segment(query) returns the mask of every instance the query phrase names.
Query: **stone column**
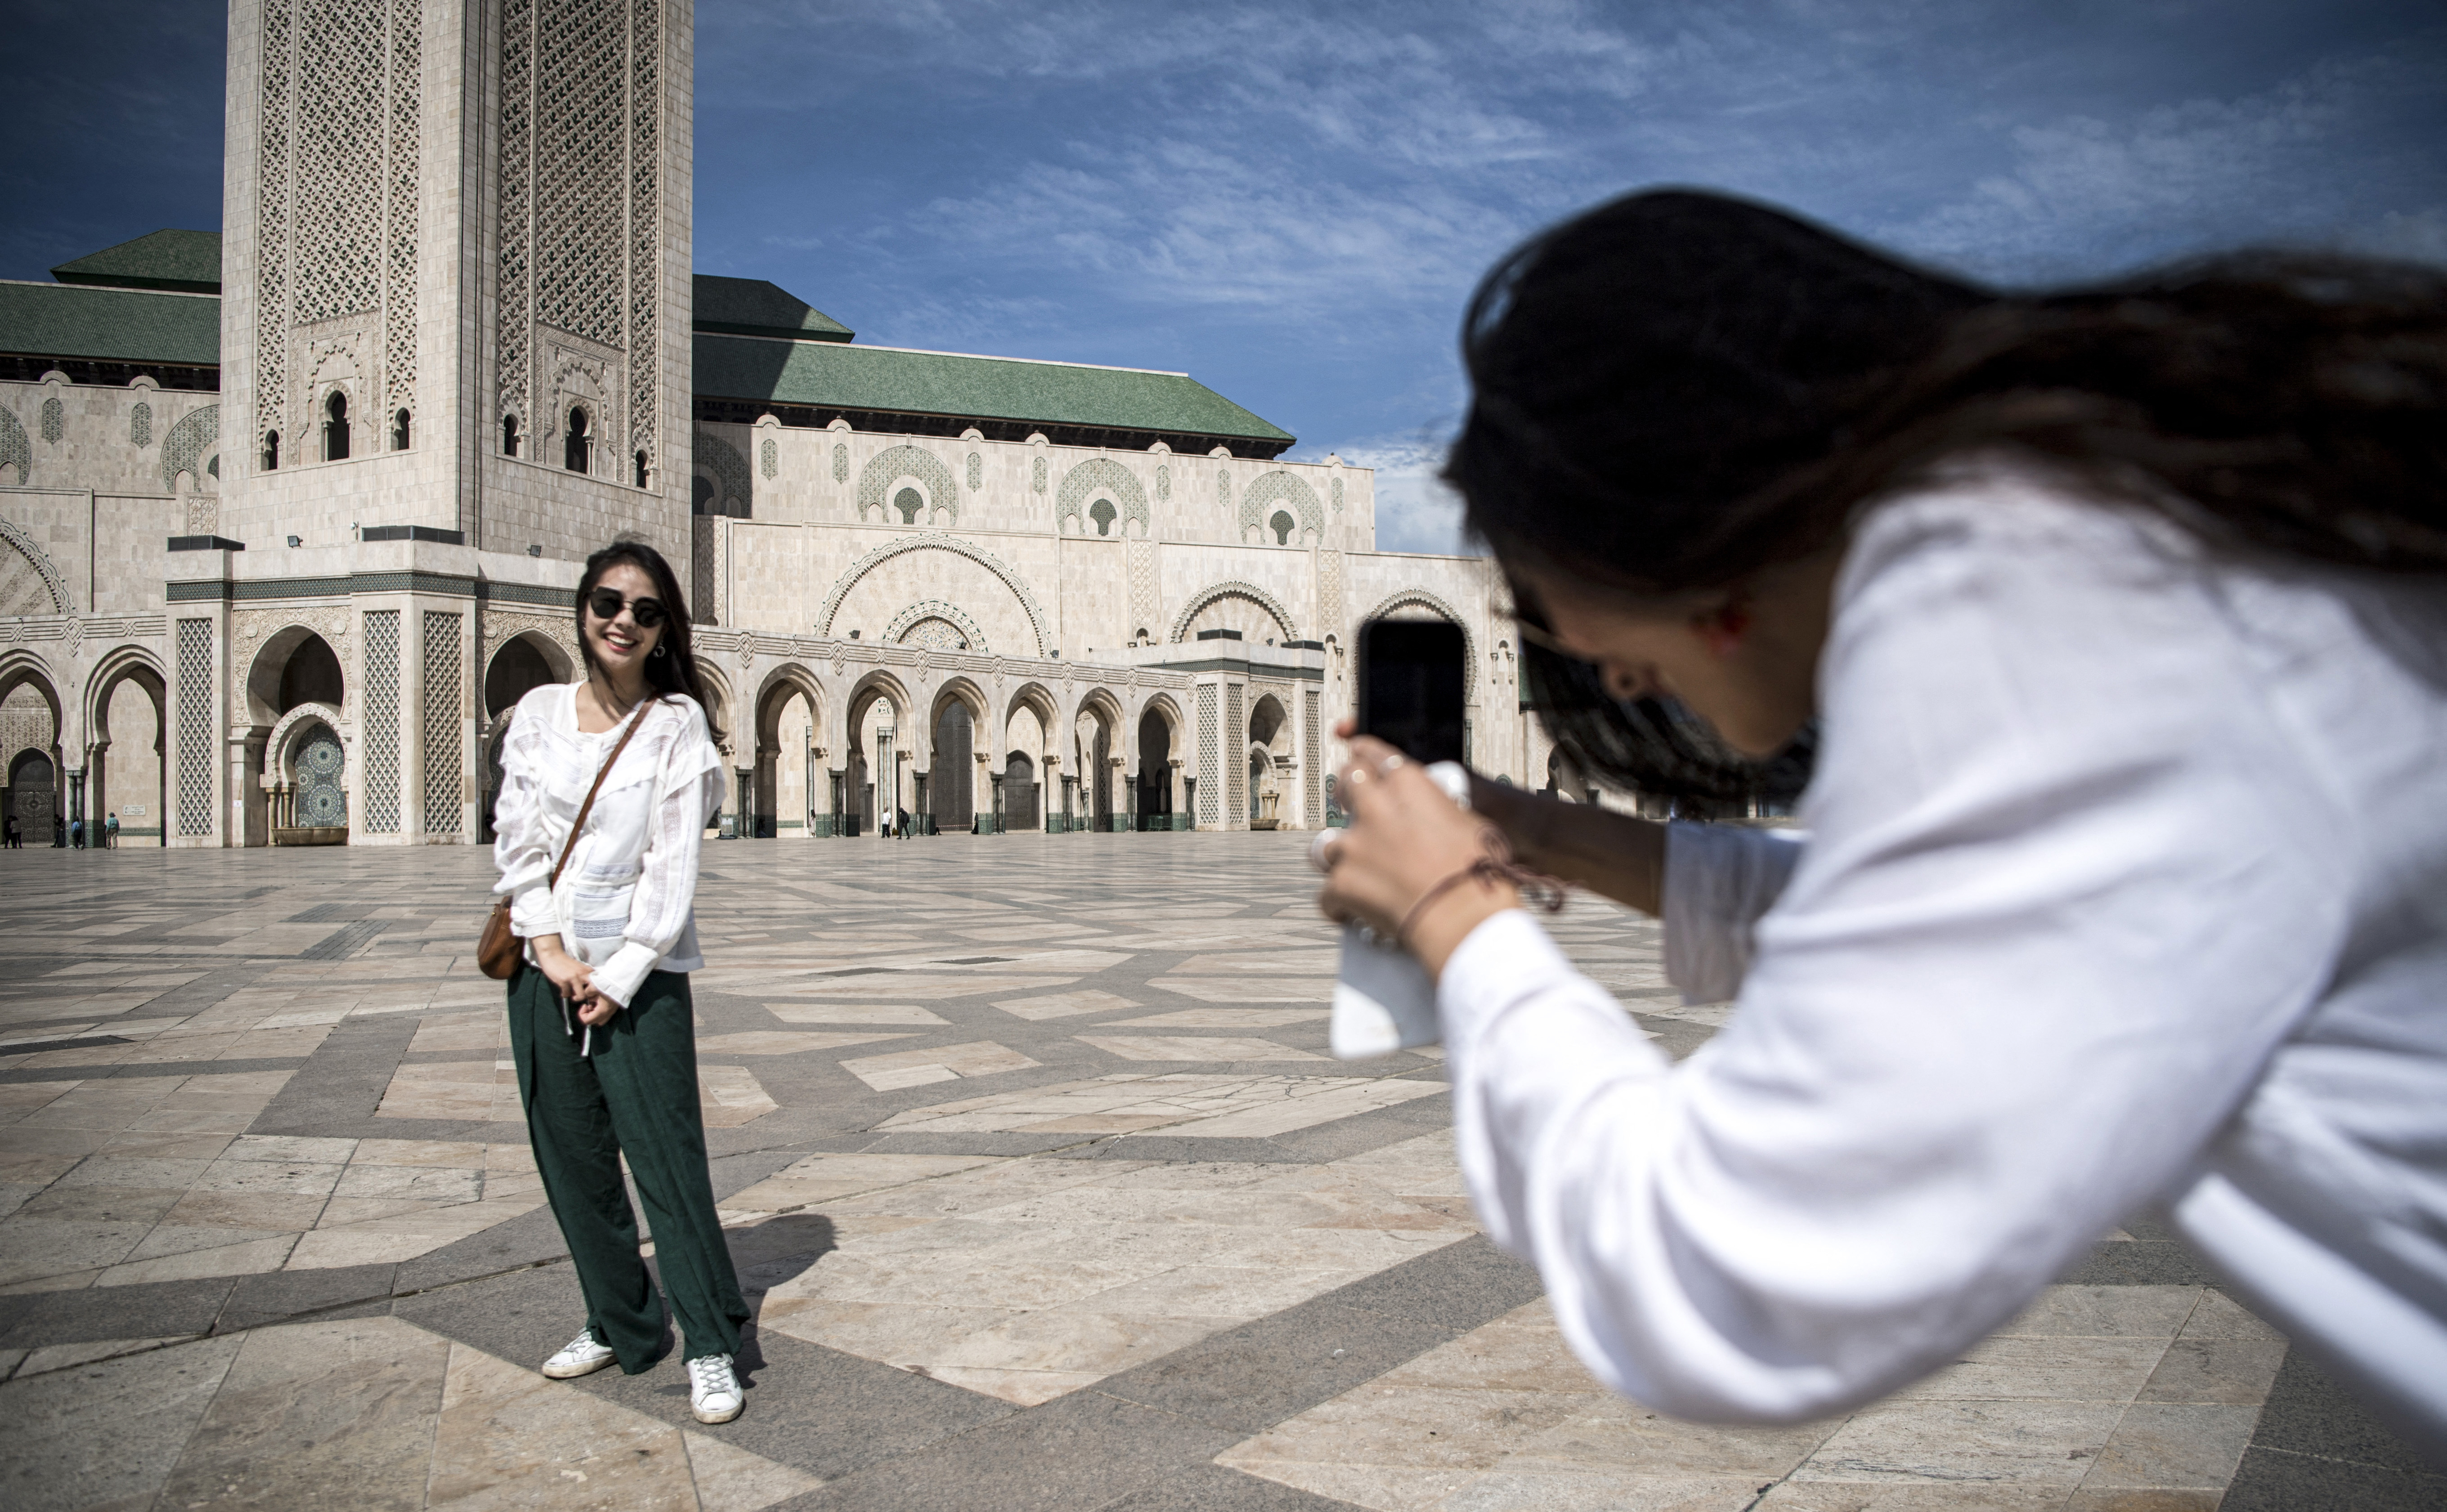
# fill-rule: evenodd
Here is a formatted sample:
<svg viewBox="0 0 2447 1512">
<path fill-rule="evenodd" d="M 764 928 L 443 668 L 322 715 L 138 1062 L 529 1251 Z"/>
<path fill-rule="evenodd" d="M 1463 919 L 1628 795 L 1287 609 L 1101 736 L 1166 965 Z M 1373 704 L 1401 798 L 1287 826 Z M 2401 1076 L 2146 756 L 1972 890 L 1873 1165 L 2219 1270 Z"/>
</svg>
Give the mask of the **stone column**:
<svg viewBox="0 0 2447 1512">
<path fill-rule="evenodd" d="M 71 829 L 71 844 L 76 848 L 84 848 L 87 839 L 85 832 L 90 830 L 89 818 L 81 829 L 75 822 L 85 817 L 85 768 L 81 765 L 65 769 L 68 784 L 67 813 Z"/>
</svg>

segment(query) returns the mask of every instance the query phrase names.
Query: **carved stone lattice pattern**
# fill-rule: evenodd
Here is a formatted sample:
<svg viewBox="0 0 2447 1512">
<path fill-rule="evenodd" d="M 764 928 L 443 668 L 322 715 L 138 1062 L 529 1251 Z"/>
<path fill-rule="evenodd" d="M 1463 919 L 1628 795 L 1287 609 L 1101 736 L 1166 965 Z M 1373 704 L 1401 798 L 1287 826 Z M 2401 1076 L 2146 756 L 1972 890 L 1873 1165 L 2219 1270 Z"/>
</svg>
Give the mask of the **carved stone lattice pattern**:
<svg viewBox="0 0 2447 1512">
<path fill-rule="evenodd" d="M 28 437 L 16 414 L 6 407 L 0 407 L 0 468 L 14 466 L 16 471 L 15 482 L 20 486 L 29 485 L 31 480 L 32 450 Z"/>
<path fill-rule="evenodd" d="M 778 444 L 773 439 L 768 438 L 761 441 L 759 462 L 762 477 L 770 480 L 778 477 Z"/>
<path fill-rule="evenodd" d="M 201 618 L 179 620 L 176 636 L 176 670 L 178 695 L 176 770 L 177 774 L 177 833 L 182 837 L 200 837 L 212 834 L 215 808 L 213 767 L 215 728 L 212 683 L 212 621 Z"/>
<path fill-rule="evenodd" d="M 947 601 L 930 599 L 912 604 L 900 613 L 885 630 L 884 640 L 939 651 L 969 652 L 983 654 L 991 652 L 985 637 L 970 616 Z"/>
<path fill-rule="evenodd" d="M 1344 480 L 1337 475 L 1331 481 L 1330 497 L 1332 509 L 1337 513 L 1342 511 L 1344 503 Z"/>
<path fill-rule="evenodd" d="M 386 409 L 412 408 L 416 370 L 416 264 L 419 228 L 421 0 L 390 0 L 389 199 L 386 216 L 385 323 L 385 375 Z"/>
<path fill-rule="evenodd" d="M 463 698 L 461 615 L 455 613 L 427 611 L 423 614 L 423 696 L 421 709 L 425 832 L 429 835 L 456 835 L 463 827 L 462 702 Z"/>
<path fill-rule="evenodd" d="M 61 400 L 55 395 L 45 398 L 39 411 L 39 428 L 42 439 L 47 444 L 57 444 L 65 436 L 64 406 Z"/>
<path fill-rule="evenodd" d="M 532 312 L 531 303 L 534 144 L 534 0 L 503 0 L 500 117 L 500 215 L 497 350 L 500 412 L 532 418 L 531 377 Z"/>
<path fill-rule="evenodd" d="M 722 492 L 716 505 L 727 513 L 733 503 L 745 509 L 752 506 L 753 484 L 748 463 L 737 449 L 717 436 L 699 430 L 693 433 L 692 444 L 696 463 L 713 475 Z"/>
<path fill-rule="evenodd" d="M 1032 491 L 1042 496 L 1047 490 L 1047 469 L 1046 461 L 1041 455 L 1033 460 L 1032 472 Z"/>
<path fill-rule="evenodd" d="M 550 47 L 550 81 L 537 89 L 535 217 L 541 230 L 535 248 L 537 320 L 616 350 L 625 349 L 625 188 L 628 15 L 617 0 L 541 0 L 537 36 Z"/>
<path fill-rule="evenodd" d="M 1307 482 L 1288 471 L 1278 469 L 1262 474 L 1245 490 L 1237 520 L 1242 530 L 1265 524 L 1268 509 L 1280 502 L 1296 514 L 1300 529 L 1324 534 L 1324 512 L 1315 492 Z"/>
<path fill-rule="evenodd" d="M 844 444 L 836 444 L 833 448 L 832 457 L 832 477 L 837 483 L 845 482 L 849 475 L 848 448 Z"/>
<path fill-rule="evenodd" d="M 1231 485 L 1230 475 L 1227 469 L 1219 468 L 1217 472 L 1217 497 L 1219 508 L 1229 509 L 1231 502 Z"/>
<path fill-rule="evenodd" d="M 291 186 L 294 219 L 293 318 L 299 326 L 371 312 L 378 307 L 382 260 L 387 27 L 384 0 L 319 0 L 297 10 L 294 115 L 296 167 Z M 289 100 L 268 103 L 286 110 Z"/>
<path fill-rule="evenodd" d="M 152 444 L 152 410 L 148 403 L 140 400 L 130 408 L 130 444 L 139 448 L 149 447 Z"/>
<path fill-rule="evenodd" d="M 1322 824 L 1319 787 L 1321 761 L 1320 693 L 1317 689 L 1303 690 L 1303 729 L 1302 759 L 1303 799 L 1302 821 L 1308 825 L 1318 826 Z"/>
<path fill-rule="evenodd" d="M 257 110 L 258 133 L 257 185 L 255 432 L 259 433 L 279 427 L 287 392 L 287 355 L 291 138 L 290 122 L 293 34 L 291 0 L 264 0 L 262 14 L 262 88 Z"/>
<path fill-rule="evenodd" d="M 627 271 L 629 310 L 628 387 L 631 449 L 645 454 L 650 467 L 657 458 L 660 348 L 659 310 L 662 235 L 659 194 L 661 0 L 634 0 L 631 18 L 630 68 L 629 264 Z"/>
<path fill-rule="evenodd" d="M 185 505 L 186 533 L 193 535 L 210 535 L 218 533 L 218 501 L 212 495 L 194 494 L 189 496 Z"/>
<path fill-rule="evenodd" d="M 933 507 L 946 509 L 956 523 L 959 513 L 958 494 L 950 470 L 931 452 L 920 446 L 904 444 L 887 448 L 866 463 L 861 470 L 856 502 L 862 520 L 867 508 L 885 504 L 890 487 L 902 477 L 915 477 L 923 487 Z"/>
<path fill-rule="evenodd" d="M 1224 687 L 1224 744 L 1231 757 L 1224 764 L 1226 801 L 1224 814 L 1227 824 L 1239 824 L 1246 815 L 1248 798 L 1246 787 L 1248 764 L 1245 757 L 1246 732 L 1243 707 L 1243 687 L 1233 682 Z"/>
<path fill-rule="evenodd" d="M 1156 566 L 1156 544 L 1151 540 L 1134 540 L 1127 543 L 1126 551 L 1129 612 L 1131 617 L 1130 633 L 1133 639 L 1142 629 L 1152 634 L 1162 620 Z"/>
<path fill-rule="evenodd" d="M 1219 818 L 1220 795 L 1216 776 L 1221 762 L 1218 725 L 1218 689 L 1214 684 L 1201 685 L 1197 690 L 1197 711 L 1200 782 L 1197 802 L 1197 822 L 1204 823 L 1213 822 Z"/>
<path fill-rule="evenodd" d="M 966 463 L 966 478 L 967 485 L 971 491 L 977 491 L 982 488 L 983 466 L 981 455 L 977 452 L 972 451 L 967 454 Z"/>
<path fill-rule="evenodd" d="M 191 487 L 201 490 L 205 459 L 216 451 L 218 442 L 218 405 L 208 405 L 191 411 L 173 424 L 164 441 L 161 459 L 162 477 L 165 487 L 175 494 L 180 473 L 191 474 Z"/>
<path fill-rule="evenodd" d="M 1343 553 L 1328 548 L 1319 553 L 1318 612 L 1321 628 L 1343 625 L 1344 572 Z"/>
<path fill-rule="evenodd" d="M 1144 533 L 1149 526 L 1149 512 L 1146 495 L 1136 476 L 1110 458 L 1096 456 L 1068 470 L 1057 491 L 1054 510 L 1056 531 L 1060 531 L 1065 519 L 1082 517 L 1081 534 L 1094 534 L 1086 524 L 1083 513 L 1090 499 L 1100 496 L 1111 499 L 1119 507 L 1120 521 L 1138 520 Z"/>
<path fill-rule="evenodd" d="M 1243 581 L 1228 581 L 1209 586 L 1191 596 L 1172 625 L 1168 640 L 1177 644 L 1185 639 L 1191 623 L 1203 609 L 1219 599 L 1228 597 L 1244 598 L 1261 607 L 1276 620 L 1285 640 L 1299 638 L 1296 624 L 1288 609 L 1278 599 L 1261 588 Z"/>
<path fill-rule="evenodd" d="M 944 550 L 968 558 L 993 572 L 1014 594 L 1029 616 L 1036 643 L 1035 655 L 1044 656 L 1051 647 L 1045 615 L 1024 579 L 996 556 L 961 538 L 940 533 L 930 533 L 901 538 L 864 555 L 839 577 L 823 604 L 813 629 L 817 636 L 830 636 L 832 621 L 848 591 L 868 572 L 883 562 L 907 552 L 919 550 Z"/>
<path fill-rule="evenodd" d="M 362 751 L 365 828 L 371 833 L 397 833 L 401 830 L 400 645 L 400 611 L 370 611 L 364 614 L 365 650 Z"/>
<path fill-rule="evenodd" d="M 1169 500 L 1171 492 L 1171 477 L 1168 465 L 1159 464 L 1156 474 L 1156 496 L 1159 501 Z"/>
<path fill-rule="evenodd" d="M 0 518 L 0 616 L 67 614 L 73 613 L 73 599 L 65 576 L 34 538 L 12 522 Z"/>
</svg>

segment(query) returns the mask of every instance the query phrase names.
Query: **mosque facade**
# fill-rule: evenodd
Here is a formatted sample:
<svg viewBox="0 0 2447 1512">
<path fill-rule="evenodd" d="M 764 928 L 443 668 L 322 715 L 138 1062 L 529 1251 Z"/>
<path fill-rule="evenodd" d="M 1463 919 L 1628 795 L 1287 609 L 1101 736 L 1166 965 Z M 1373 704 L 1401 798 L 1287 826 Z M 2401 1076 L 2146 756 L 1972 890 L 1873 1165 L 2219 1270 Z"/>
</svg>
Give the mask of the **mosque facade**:
<svg viewBox="0 0 2447 1512">
<path fill-rule="evenodd" d="M 0 282 L 0 747 L 8 756 L 6 805 L 33 845 L 71 816 L 119 818 L 123 844 L 483 843 L 506 718 L 524 690 L 577 672 L 573 591 L 585 555 L 618 535 L 650 540 L 681 571 L 732 780 L 721 831 L 742 838 L 832 839 L 951 832 L 1313 828 L 1332 822 L 1333 724 L 1350 709 L 1352 633 L 1376 614 L 1445 617 L 1465 629 L 1473 764 L 1515 782 L 1548 769 L 1543 738 L 1524 715 L 1499 584 L 1479 558 L 1377 552 L 1370 469 L 1283 459 L 1296 438 L 1184 374 L 877 347 L 769 281 L 697 275 L 691 265 L 692 24 L 688 0 L 237 0 L 230 9 L 223 232 L 162 232 L 61 265 L 50 282 Z"/>
</svg>

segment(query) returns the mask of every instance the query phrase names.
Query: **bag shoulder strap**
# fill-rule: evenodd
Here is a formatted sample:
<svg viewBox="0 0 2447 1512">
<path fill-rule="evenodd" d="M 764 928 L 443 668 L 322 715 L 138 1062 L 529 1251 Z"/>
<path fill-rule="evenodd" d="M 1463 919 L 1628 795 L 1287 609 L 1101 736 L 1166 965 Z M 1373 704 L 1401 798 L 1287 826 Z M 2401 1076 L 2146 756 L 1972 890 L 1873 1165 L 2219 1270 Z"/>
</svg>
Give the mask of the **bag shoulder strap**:
<svg viewBox="0 0 2447 1512">
<path fill-rule="evenodd" d="M 603 783 L 621 753 L 641 726 L 652 705 L 660 699 L 647 699 L 630 719 L 628 728 L 607 756 L 574 820 L 560 855 L 551 872 L 548 886 L 557 889 L 558 879 L 568 860 Z"/>
</svg>

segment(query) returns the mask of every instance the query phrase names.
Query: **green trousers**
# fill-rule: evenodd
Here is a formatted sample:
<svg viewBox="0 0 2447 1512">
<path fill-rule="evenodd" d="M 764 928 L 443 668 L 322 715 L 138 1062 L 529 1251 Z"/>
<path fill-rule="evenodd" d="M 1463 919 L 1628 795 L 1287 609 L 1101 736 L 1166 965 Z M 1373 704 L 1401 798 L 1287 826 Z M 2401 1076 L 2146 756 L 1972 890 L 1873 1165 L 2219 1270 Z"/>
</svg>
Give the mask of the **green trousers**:
<svg viewBox="0 0 2447 1512">
<path fill-rule="evenodd" d="M 545 973 L 525 966 L 507 984 L 510 1036 L 533 1150 L 548 1199 L 578 1271 L 593 1335 L 614 1351 L 624 1372 L 635 1374 L 653 1367 L 662 1352 L 664 1311 L 639 1250 L 637 1223 L 620 1172 L 624 1153 L 646 1209 L 662 1280 L 685 1342 L 685 1358 L 738 1352 L 739 1328 L 749 1316 L 711 1196 L 696 1072 L 692 997 L 686 974 L 656 972 L 647 977 L 629 1007 L 592 1032 L 592 1056 L 580 1056 L 584 1026 L 566 1033 L 561 1001 Z"/>
</svg>

